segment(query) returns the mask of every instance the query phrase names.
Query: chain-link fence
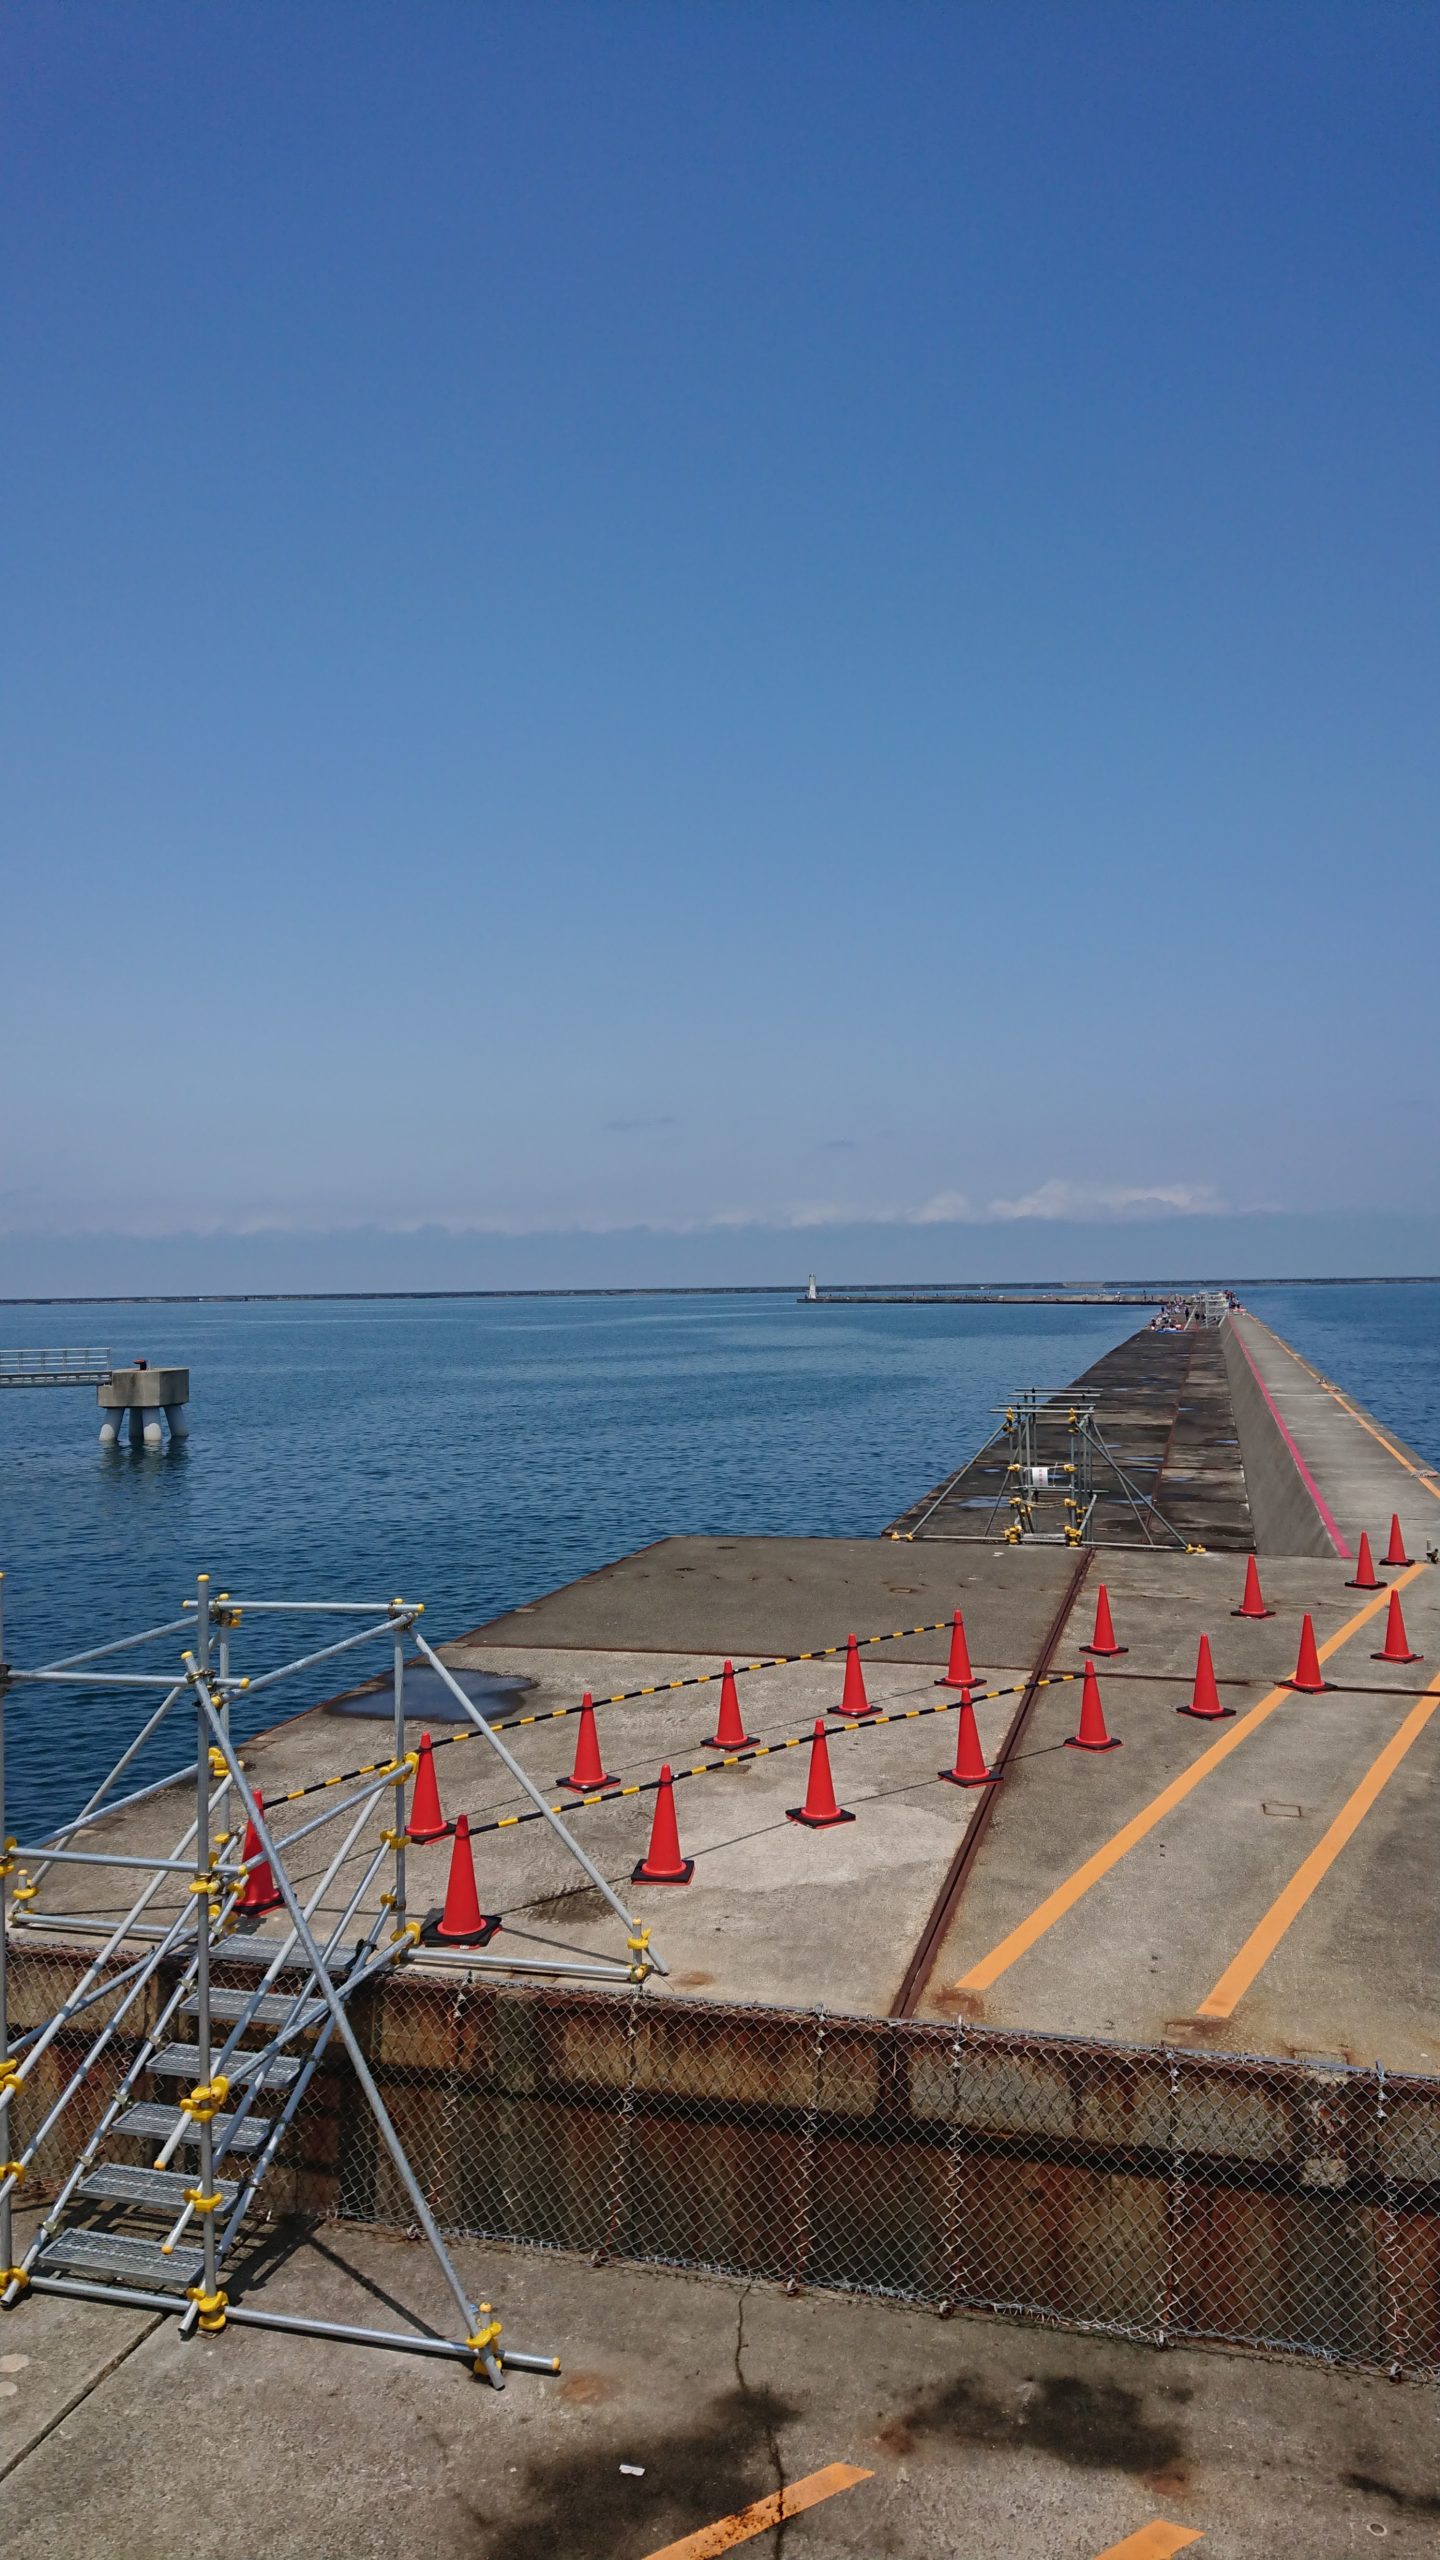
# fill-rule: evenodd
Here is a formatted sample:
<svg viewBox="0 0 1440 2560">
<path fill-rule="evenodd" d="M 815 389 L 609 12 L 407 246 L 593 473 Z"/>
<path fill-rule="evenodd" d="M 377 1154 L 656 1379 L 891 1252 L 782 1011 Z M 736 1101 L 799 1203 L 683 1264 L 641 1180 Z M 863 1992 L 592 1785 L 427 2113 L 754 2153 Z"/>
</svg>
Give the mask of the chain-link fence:
<svg viewBox="0 0 1440 2560">
<path fill-rule="evenodd" d="M 1384 2072 L 1110 2044 L 969 2026 L 726 2006 L 665 1995 L 570 1992 L 416 1969 L 355 2001 L 354 2022 L 427 2201 L 447 2233 L 901 2299 L 943 2310 L 973 2308 L 1160 2342 L 1210 2340 L 1410 2374 L 1440 2377 L 1440 2081 Z M 307 2091 L 259 2206 L 405 2228 L 410 2206 L 344 2062 L 329 2054 Z M 147 2023 L 133 2014 L 33 2171 L 26 2198 L 53 2190 Z M 12 2013 L 22 2022 L 52 2009 L 78 1968 L 54 1949 L 14 1963 Z M 63 2038 L 16 2109 L 21 2138 L 74 2066 L 79 2040 Z"/>
</svg>

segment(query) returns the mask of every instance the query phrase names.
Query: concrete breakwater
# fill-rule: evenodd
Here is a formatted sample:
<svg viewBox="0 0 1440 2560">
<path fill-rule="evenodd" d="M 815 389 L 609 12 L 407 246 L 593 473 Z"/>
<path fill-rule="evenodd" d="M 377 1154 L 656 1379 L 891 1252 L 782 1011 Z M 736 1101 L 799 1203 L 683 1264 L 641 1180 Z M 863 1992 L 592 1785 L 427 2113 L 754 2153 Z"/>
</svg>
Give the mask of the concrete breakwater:
<svg viewBox="0 0 1440 2560">
<path fill-rule="evenodd" d="M 1154 2340 L 1211 2338 L 1421 2376 L 1440 2371 L 1440 2084 L 1429 1920 L 1440 1640 L 1432 1471 L 1249 1317 L 1195 1339 L 1142 1335 L 1095 1367 L 1086 1389 L 1138 1500 L 1097 1502 L 1091 1544 L 981 1540 L 938 1517 L 868 1539 L 672 1538 L 453 1639 L 444 1665 L 490 1679 L 518 1700 L 504 1768 L 457 1730 L 437 1743 L 446 1802 L 423 1827 L 410 1805 L 407 1908 L 437 1915 L 458 1846 L 476 1857 L 494 1941 L 470 1955 L 401 1946 L 374 1881 L 317 1886 L 319 1925 L 387 1933 L 396 1969 L 356 1998 L 358 2048 L 417 2183 L 406 2192 L 357 2092 L 364 2070 L 326 2054 L 288 2120 L 266 2207 L 409 2229 L 414 2208 L 456 2235 L 1042 2319 Z M 11 1981 L 15 2034 L 56 2015 L 104 1921 L 76 1867 L 58 1866 L 16 1906 Z M 247 1742 L 245 1771 L 301 1839 L 316 1799 L 374 1773 L 375 1751 L 356 1768 L 355 1692 Z M 96 2061 L 59 2138 L 33 2160 L 27 2198 L 45 2198 L 163 2020 L 163 1973 Z M 634 1880 L 632 1948 L 662 1948 L 669 1981 L 582 1991 L 536 1980 L 600 1961 L 611 1880 Z M 948 1786 L 951 1621 L 963 1607 L 975 1663 L 982 1778 Z M 676 1892 L 638 1876 L 658 1764 L 675 1761 L 687 1876 Z M 184 1804 L 155 1795 L 86 1826 L 122 1857 L 160 1857 Z M 853 1818 L 838 1830 L 791 1827 L 816 1718 Z M 82 2051 L 65 2028 L 13 2109 L 22 2143 L 32 2137 Z M 518 1780 L 562 1797 L 599 1864 L 582 1890 Z M 753 1750 L 710 1744 L 721 1663 L 737 1658 Z M 1074 1750 L 1079 1691 L 1098 1652 L 1115 1748 Z M 578 1696 L 594 1688 L 606 1777 L 566 1780 Z M 279 1948 L 266 1912 L 213 1951 L 222 1984 Z M 870 1698 L 847 1711 L 840 1695 L 846 1624 L 862 1628 Z M 161 1875 L 147 1926 L 163 1928 L 192 1888 Z M 162 2109 L 142 2106 L 115 2139 L 139 2143 Z M 1384 1570 L 1356 1569 L 1363 1528 Z M 1238 1543 L 1263 1567 L 1255 1602 Z"/>
</svg>

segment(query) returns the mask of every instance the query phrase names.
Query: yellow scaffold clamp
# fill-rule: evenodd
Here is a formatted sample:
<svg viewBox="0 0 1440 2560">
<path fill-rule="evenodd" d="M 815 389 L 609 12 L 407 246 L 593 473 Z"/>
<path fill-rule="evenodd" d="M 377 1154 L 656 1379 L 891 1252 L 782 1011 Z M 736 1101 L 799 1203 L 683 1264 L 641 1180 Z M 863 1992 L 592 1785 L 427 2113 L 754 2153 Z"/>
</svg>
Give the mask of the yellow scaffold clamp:
<svg viewBox="0 0 1440 2560">
<path fill-rule="evenodd" d="M 17 1862 L 14 1853 L 18 1844 L 16 1838 L 8 1837 L 0 1845 L 0 1879 L 7 1877 L 14 1869 Z"/>
<path fill-rule="evenodd" d="M 502 2323 L 492 2316 L 486 2325 L 467 2337 L 465 2343 L 475 2359 L 474 2369 L 478 2375 L 482 2369 L 482 2358 L 488 2353 L 493 2354 L 502 2332 Z M 492 2307 L 488 2303 L 477 2306 L 482 2313 L 488 2313 Z"/>
<path fill-rule="evenodd" d="M 222 2287 L 207 2293 L 202 2285 L 187 2289 L 187 2298 L 196 2304 L 199 2313 L 198 2326 L 206 2334 L 219 2334 L 226 2325 L 227 2293 Z"/>
<path fill-rule="evenodd" d="M 208 1763 L 211 1774 L 219 1780 L 229 1776 L 229 1765 L 222 1750 L 216 1745 L 210 1745 L 208 1753 Z"/>
<path fill-rule="evenodd" d="M 401 1851 L 409 1845 L 408 1834 L 403 1831 L 397 1831 L 393 1829 L 383 1829 L 380 1836 L 384 1845 L 393 1851 Z"/>
<path fill-rule="evenodd" d="M 21 1869 L 21 1881 L 13 1887 L 12 1898 L 15 1905 L 27 1905 L 37 1898 L 39 1887 L 29 1878 L 28 1871 Z"/>
<path fill-rule="evenodd" d="M 230 2082 L 226 2075 L 220 2073 L 210 2082 L 200 2083 L 180 2100 L 180 2105 L 192 2122 L 198 2125 L 210 2124 L 222 2109 L 229 2094 Z"/>
<path fill-rule="evenodd" d="M 184 2198 L 197 2214 L 209 2214 L 218 2210 L 222 2203 L 222 2193 L 218 2190 L 208 2195 L 198 2187 L 184 2189 Z"/>
<path fill-rule="evenodd" d="M 213 1871 L 206 1871 L 191 1881 L 188 1888 L 190 1895 L 208 1897 L 212 1905 L 219 1896 L 222 1889 L 218 1878 Z"/>
<path fill-rule="evenodd" d="M 413 1945 L 420 1943 L 423 1923 L 412 1919 L 392 1933 L 391 1944 L 407 1942 Z"/>
<path fill-rule="evenodd" d="M 0 2103 L 7 2101 L 21 2085 L 22 2076 L 20 2063 L 11 2056 L 0 2061 Z"/>
<path fill-rule="evenodd" d="M 642 1927 L 634 1934 L 627 1937 L 626 1944 L 635 1959 L 629 1969 L 629 1978 L 637 1982 L 645 1979 L 652 1968 L 648 1958 L 650 1927 Z"/>
<path fill-rule="evenodd" d="M 20 2265 L 15 2265 L 8 2268 L 0 2267 L 0 2294 L 13 2286 L 22 2290 L 29 2286 L 31 2280 L 28 2269 Z"/>
<path fill-rule="evenodd" d="M 6 2161 L 0 2161 L 0 2184 L 11 2181 L 18 2186 L 25 2178 L 27 2165 L 25 2161 L 17 2159 Z"/>
</svg>

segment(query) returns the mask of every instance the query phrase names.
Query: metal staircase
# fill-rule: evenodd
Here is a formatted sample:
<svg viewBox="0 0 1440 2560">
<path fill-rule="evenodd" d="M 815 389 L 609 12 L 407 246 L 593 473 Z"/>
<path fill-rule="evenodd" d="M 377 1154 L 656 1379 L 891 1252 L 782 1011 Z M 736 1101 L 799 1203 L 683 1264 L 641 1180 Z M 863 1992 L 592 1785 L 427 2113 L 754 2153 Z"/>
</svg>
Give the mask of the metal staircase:
<svg viewBox="0 0 1440 2560">
<path fill-rule="evenodd" d="M 417 1603 L 233 1601 L 202 1576 L 180 1618 L 29 1671 L 0 1662 L 0 2308 L 13 2308 L 33 2289 L 179 2314 L 181 2335 L 216 2335 L 233 2322 L 452 2358 L 502 2388 L 505 2368 L 553 2374 L 557 2360 L 500 2347 L 501 2323 L 466 2291 L 382 2098 L 348 2011 L 363 1989 L 414 1956 L 422 1924 L 406 1917 L 407 1790 L 418 1760 L 405 1735 L 405 1646 L 422 1611 Z M 438 2339 L 430 2328 L 372 2330 L 231 2300 L 226 2280 L 244 2249 L 247 2220 L 332 2041 L 460 2317 L 460 2335 Z M 277 1837 L 230 1738 L 231 1702 L 378 1639 L 393 1653 L 393 1736 L 388 1758 L 294 1791 L 320 1797 L 320 1810 Z M 73 1817 L 31 1849 L 3 1837 L 5 1693 L 20 1682 L 146 1693 L 150 1710 L 108 1776 Z M 663 1967 L 608 1880 L 423 1637 L 413 1635 L 422 1657 L 626 1930 L 624 1955 L 540 1966 L 634 1984 Z M 6 1984 L 8 1939 L 49 1929 L 101 1942 L 50 2015 L 11 2034 Z M 304 1614 L 366 1623 L 249 1681 L 232 1675 L 229 1641 L 247 1610 L 267 1624 Z M 95 1820 L 188 1785 L 193 1818 L 169 1854 L 125 1855 L 94 1842 Z M 13 2210 L 22 2179 L 54 2158 L 71 2103 L 104 2088 L 100 2112 L 18 2258 Z M 137 1897 L 121 1918 L 34 1909 L 47 1873 L 77 1866 L 128 1873 Z M 193 1712 L 188 1765 L 119 1797 L 115 1786 L 181 1701 Z M 115 1668 L 114 1656 L 185 1633 L 184 1676 Z M 299 1843 L 338 1823 L 341 1834 L 321 1873 L 298 1885 L 290 1862 Z"/>
</svg>

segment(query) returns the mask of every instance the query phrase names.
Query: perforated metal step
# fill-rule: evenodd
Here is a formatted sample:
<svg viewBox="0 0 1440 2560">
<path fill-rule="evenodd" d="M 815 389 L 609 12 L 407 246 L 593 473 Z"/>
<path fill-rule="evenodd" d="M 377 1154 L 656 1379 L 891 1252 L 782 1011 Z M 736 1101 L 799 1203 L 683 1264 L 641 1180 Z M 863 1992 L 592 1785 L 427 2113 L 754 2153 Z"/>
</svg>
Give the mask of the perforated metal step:
<svg viewBox="0 0 1440 2560">
<path fill-rule="evenodd" d="M 199 2077 L 200 2059 L 198 2046 L 175 2044 L 160 2048 L 152 2058 L 149 2067 L 159 2075 L 194 2080 Z M 303 2063 L 294 2056 L 279 2054 L 270 2059 L 264 2075 L 266 2091 L 287 2090 L 299 2075 Z M 246 2067 L 263 2058 L 240 2050 L 232 2056 L 224 2068 L 233 2084 L 254 2078 L 254 2070 Z"/>
<path fill-rule="evenodd" d="M 257 2023 L 269 2025 L 289 2022 L 300 1992 L 297 1984 L 295 1991 L 263 1994 L 251 2012 Z M 255 1995 L 240 1988 L 223 1986 L 211 1989 L 210 2004 L 212 2017 L 233 2021 L 250 2008 Z M 302 2010 L 300 2022 L 308 2031 L 330 2014 L 324 2001 L 317 1999 L 313 2005 Z M 198 2003 L 193 1995 L 182 2003 L 181 2014 L 192 2019 L 198 2014 Z"/>
<path fill-rule="evenodd" d="M 203 2250 L 182 2244 L 167 2256 L 157 2241 L 132 2234 L 77 2230 L 59 2233 L 46 2243 L 40 2254 L 38 2265 L 182 2292 L 196 2283 L 204 2271 Z"/>
<path fill-rule="evenodd" d="M 127 2204 L 142 2210 L 152 2210 L 171 2218 L 182 2210 L 186 2201 L 186 2190 L 195 2183 L 192 2171 L 162 2171 L 103 2162 L 87 2175 L 77 2192 L 81 2199 L 99 2203 Z M 215 2190 L 220 2195 L 222 2208 L 228 2211 L 239 2193 L 238 2183 L 218 2179 Z"/>
<path fill-rule="evenodd" d="M 114 2133 L 163 2143 L 174 2133 L 178 2114 L 174 2107 L 152 2103 L 134 2106 L 118 2119 L 113 2129 Z M 253 2152 L 261 2147 L 270 2129 L 270 2120 L 249 2115 L 237 2125 L 235 2115 L 229 2114 L 215 2117 L 211 2129 L 214 2140 L 239 2153 Z M 182 2138 L 188 2146 L 199 2142 L 200 2128 L 187 2120 Z"/>
</svg>

